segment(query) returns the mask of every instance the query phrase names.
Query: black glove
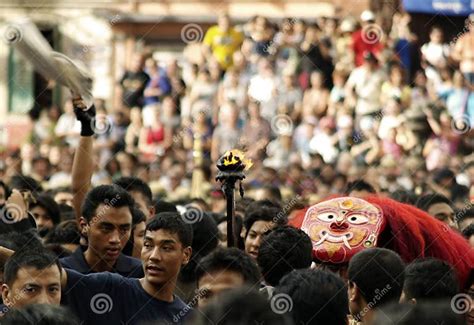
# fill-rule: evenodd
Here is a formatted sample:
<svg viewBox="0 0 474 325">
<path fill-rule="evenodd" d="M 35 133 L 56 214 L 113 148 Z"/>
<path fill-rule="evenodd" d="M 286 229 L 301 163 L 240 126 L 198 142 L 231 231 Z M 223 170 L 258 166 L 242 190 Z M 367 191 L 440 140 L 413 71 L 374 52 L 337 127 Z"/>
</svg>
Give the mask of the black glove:
<svg viewBox="0 0 474 325">
<path fill-rule="evenodd" d="M 80 99 L 73 100 L 74 112 L 76 116 L 77 120 L 81 121 L 81 131 L 80 136 L 92 136 L 96 133 L 94 131 L 96 111 L 94 104 L 90 109 L 86 110 L 82 109 L 85 107 Z"/>
</svg>

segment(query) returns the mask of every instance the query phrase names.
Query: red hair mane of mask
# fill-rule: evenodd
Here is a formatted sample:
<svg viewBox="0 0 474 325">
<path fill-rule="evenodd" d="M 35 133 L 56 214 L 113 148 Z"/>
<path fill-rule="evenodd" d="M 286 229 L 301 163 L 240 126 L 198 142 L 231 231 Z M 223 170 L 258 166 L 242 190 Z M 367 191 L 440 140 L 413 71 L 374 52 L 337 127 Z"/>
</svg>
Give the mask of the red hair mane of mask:
<svg viewBox="0 0 474 325">
<path fill-rule="evenodd" d="M 378 246 L 388 248 L 397 252 L 407 264 L 417 258 L 428 257 L 434 257 L 445 261 L 452 265 L 457 271 L 462 286 L 465 287 L 470 274 L 474 268 L 474 251 L 463 237 L 447 225 L 436 219 L 425 212 L 413 206 L 401 203 L 391 199 L 377 196 L 369 196 L 362 199 L 381 208 L 387 223 L 385 229 L 382 233 Z M 307 209 L 303 209 L 295 218 L 290 221 L 291 225 L 300 228 Z"/>
</svg>

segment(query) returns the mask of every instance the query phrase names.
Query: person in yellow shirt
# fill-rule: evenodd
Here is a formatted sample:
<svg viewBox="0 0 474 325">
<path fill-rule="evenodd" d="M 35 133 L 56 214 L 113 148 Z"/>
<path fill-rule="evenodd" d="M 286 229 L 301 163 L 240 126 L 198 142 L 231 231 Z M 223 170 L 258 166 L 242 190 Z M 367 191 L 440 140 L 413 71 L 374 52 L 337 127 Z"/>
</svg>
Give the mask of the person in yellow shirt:
<svg viewBox="0 0 474 325">
<path fill-rule="evenodd" d="M 206 58 L 213 56 L 224 70 L 232 65 L 232 56 L 234 52 L 238 50 L 243 40 L 243 34 L 231 26 L 230 17 L 226 14 L 224 14 L 219 16 L 217 25 L 210 27 L 206 33 L 203 41 L 204 45 L 204 51 Z"/>
</svg>

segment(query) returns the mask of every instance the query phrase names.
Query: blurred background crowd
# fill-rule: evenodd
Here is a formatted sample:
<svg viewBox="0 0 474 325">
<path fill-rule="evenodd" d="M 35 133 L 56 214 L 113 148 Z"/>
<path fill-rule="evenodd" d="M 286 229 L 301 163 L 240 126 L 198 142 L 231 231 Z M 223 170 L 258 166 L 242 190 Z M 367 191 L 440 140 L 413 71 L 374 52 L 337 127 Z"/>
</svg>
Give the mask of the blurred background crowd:
<svg viewBox="0 0 474 325">
<path fill-rule="evenodd" d="M 207 30 L 197 29 L 184 32 L 197 33 L 199 42 L 185 50 L 183 59 L 155 60 L 153 53 L 137 52 L 117 83 L 116 99 L 109 107 L 104 100 L 96 99 L 97 114 L 94 145 L 96 169 L 92 179 L 93 185 L 108 184 L 120 177 L 134 176 L 143 180 L 151 187 L 155 202 L 163 200 L 181 205 L 199 197 L 214 213 L 222 213 L 225 206 L 223 195 L 215 180 L 217 159 L 230 149 L 241 149 L 253 163 L 244 182 L 247 198 L 270 199 L 286 204 L 289 211 L 314 203 L 333 194 L 349 193 L 353 190 L 368 190 L 416 205 L 423 194 L 436 193 L 444 195 L 456 213 L 472 209 L 474 194 L 474 15 L 468 18 L 462 31 L 452 40 L 445 39 L 444 26 L 434 26 L 429 32 L 429 41 L 421 45 L 409 26 L 411 16 L 406 13 L 396 13 L 389 33 L 381 28 L 378 15 L 365 10 L 359 17 L 321 18 L 306 21 L 292 18 L 270 20 L 263 16 L 256 16 L 238 26 L 225 14 L 218 15 L 216 24 Z M 74 115 L 72 103 L 69 99 L 63 107 L 35 107 L 28 113 L 34 125 L 28 140 L 17 150 L 0 152 L 0 179 L 9 184 L 18 175 L 31 177 L 41 194 L 61 205 L 62 220 L 70 218 L 71 172 L 74 152 L 80 136 L 80 124 Z M 49 211 L 50 220 L 59 219 Z"/>
</svg>

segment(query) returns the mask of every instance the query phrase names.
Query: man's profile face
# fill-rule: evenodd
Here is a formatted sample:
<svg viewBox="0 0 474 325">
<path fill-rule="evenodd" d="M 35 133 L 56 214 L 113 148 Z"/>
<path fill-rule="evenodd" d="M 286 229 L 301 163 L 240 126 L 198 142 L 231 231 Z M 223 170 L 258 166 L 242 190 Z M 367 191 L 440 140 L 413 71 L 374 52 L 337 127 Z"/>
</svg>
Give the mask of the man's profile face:
<svg viewBox="0 0 474 325">
<path fill-rule="evenodd" d="M 152 209 L 148 203 L 148 201 L 144 195 L 140 192 L 136 191 L 133 191 L 129 192 L 140 209 L 145 215 L 148 221 L 153 215 L 154 209 L 152 211 Z"/>
<path fill-rule="evenodd" d="M 19 268 L 16 278 L 10 286 L 6 284 L 2 284 L 2 295 L 4 303 L 11 308 L 20 308 L 27 305 L 34 304 L 44 304 L 59 305 L 61 298 L 61 276 L 59 268 L 56 264 L 41 270 L 34 267 Z"/>
<path fill-rule="evenodd" d="M 38 229 L 51 229 L 55 226 L 52 219 L 49 215 L 47 211 L 47 210 L 40 206 L 35 206 L 30 210 L 35 220 Z"/>
<path fill-rule="evenodd" d="M 257 258 L 259 249 L 261 242 L 263 234 L 275 227 L 275 223 L 268 221 L 259 220 L 254 222 L 249 230 L 247 235 L 245 239 L 245 252 L 255 259 Z"/>
<path fill-rule="evenodd" d="M 447 224 L 451 227 L 455 227 L 456 226 L 454 220 L 455 214 L 451 206 L 445 203 L 435 203 L 429 207 L 427 212 L 432 216 L 433 216 L 437 219 Z"/>
<path fill-rule="evenodd" d="M 89 221 L 88 242 L 88 249 L 91 249 L 93 254 L 97 255 L 102 260 L 111 264 L 115 263 L 125 245 L 129 239 L 131 234 L 131 230 L 132 218 L 129 206 L 115 208 L 108 205 L 100 204 L 96 210 L 95 216 Z"/>
<path fill-rule="evenodd" d="M 201 294 L 198 295 L 198 302 L 200 308 L 208 304 L 209 300 L 215 296 L 221 293 L 231 289 L 241 287 L 244 283 L 244 277 L 239 273 L 229 270 L 216 270 L 218 271 L 211 272 L 204 275 L 198 280 L 198 289 Z"/>
<path fill-rule="evenodd" d="M 175 282 L 180 270 L 182 266 L 188 263 L 191 256 L 192 250 L 190 246 L 184 248 L 177 233 L 172 233 L 163 229 L 155 231 L 146 230 L 141 255 L 146 281 L 155 286 L 160 287 L 171 282 Z"/>
</svg>

